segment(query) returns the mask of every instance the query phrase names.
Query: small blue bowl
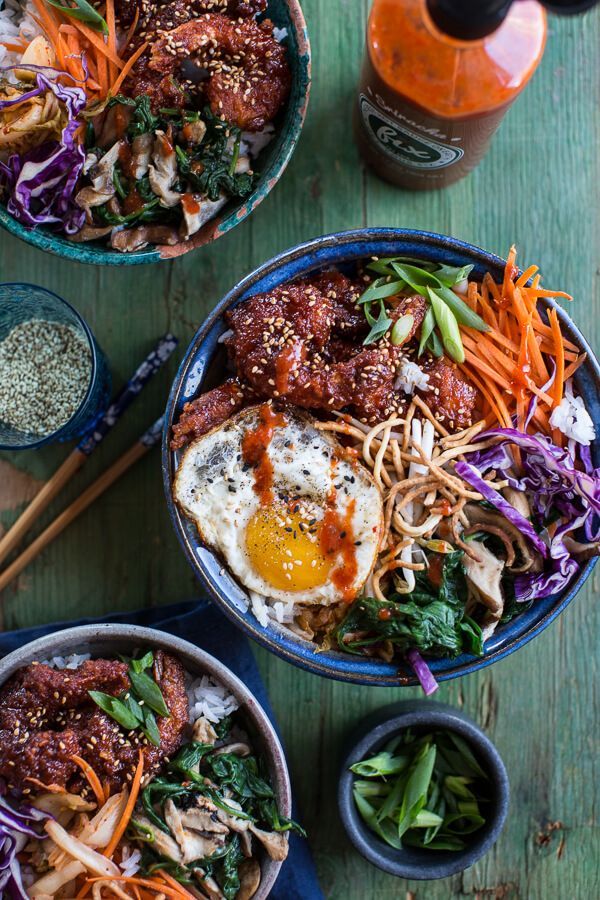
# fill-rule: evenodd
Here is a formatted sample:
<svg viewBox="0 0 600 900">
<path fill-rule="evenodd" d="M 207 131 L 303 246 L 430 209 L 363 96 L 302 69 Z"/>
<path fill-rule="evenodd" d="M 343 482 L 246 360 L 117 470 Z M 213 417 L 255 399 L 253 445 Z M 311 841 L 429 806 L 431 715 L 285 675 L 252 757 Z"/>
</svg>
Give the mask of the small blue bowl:
<svg viewBox="0 0 600 900">
<path fill-rule="evenodd" d="M 329 650 L 317 652 L 314 645 L 273 624 L 264 629 L 245 607 L 245 595 L 216 555 L 200 543 L 194 524 L 179 511 L 173 500 L 171 487 L 179 456 L 169 450 L 169 433 L 185 404 L 203 388 L 207 389 L 220 382 L 224 374 L 225 354 L 218 338 L 228 329 L 223 317 L 225 311 L 255 294 L 333 266 L 347 268 L 368 257 L 401 255 L 458 266 L 473 264 L 475 277 L 481 277 L 488 271 L 497 280 L 502 280 L 505 264 L 502 259 L 470 244 L 434 233 L 399 229 L 372 228 L 338 233 L 314 239 L 283 253 L 267 262 L 247 276 L 222 299 L 193 338 L 173 384 L 166 412 L 162 454 L 163 476 L 168 507 L 178 538 L 194 570 L 223 611 L 247 634 L 282 658 L 314 673 L 348 682 L 382 686 L 417 685 L 418 681 L 411 670 L 398 672 L 398 665 Z M 497 629 L 486 644 L 485 655 L 480 658 L 464 654 L 454 659 L 433 659 L 429 664 L 437 680 L 443 681 L 473 672 L 506 657 L 542 632 L 569 604 L 590 574 L 596 560 L 590 560 L 565 592 L 536 601 L 528 611 Z M 600 422 L 600 366 L 587 342 L 561 307 L 550 299 L 547 305 L 557 309 L 564 333 L 588 355 L 576 376 L 577 385 L 594 422 Z M 598 466 L 600 442 L 596 441 L 592 451 Z"/>
<path fill-rule="evenodd" d="M 214 241 L 243 221 L 267 196 L 283 174 L 298 141 L 305 119 L 311 84 L 311 52 L 306 25 L 299 0 L 269 0 L 265 15 L 279 28 L 288 30 L 285 41 L 292 75 L 291 91 L 287 104 L 275 123 L 276 132 L 274 138 L 259 156 L 255 165 L 260 177 L 252 194 L 241 200 L 232 200 L 189 241 L 183 241 L 173 246 L 152 247 L 129 253 L 116 251 L 100 242 L 75 243 L 60 235 L 43 228 L 29 229 L 11 216 L 4 205 L 0 204 L 0 226 L 35 247 L 73 261 L 95 265 L 123 266 L 144 264 L 175 258 Z"/>
<path fill-rule="evenodd" d="M 450 706 L 429 701 L 401 701 L 377 710 L 359 724 L 349 742 L 350 749 L 345 754 L 341 769 L 338 787 L 338 806 L 341 818 L 349 838 L 358 852 L 374 865 L 386 872 L 401 878 L 423 880 L 441 879 L 456 874 L 471 866 L 491 848 L 500 835 L 508 812 L 510 791 L 508 778 L 504 764 L 497 750 L 481 729 L 466 715 Z M 455 732 L 466 741 L 489 778 L 490 801 L 485 808 L 486 822 L 479 830 L 473 833 L 467 847 L 459 851 L 428 850 L 409 847 L 399 850 L 392 848 L 368 828 L 357 809 L 353 795 L 354 774 L 349 770 L 352 765 L 375 754 L 389 741 L 400 733 L 410 729 L 412 733 L 425 734 L 434 730 Z"/>
<path fill-rule="evenodd" d="M 21 431 L 0 420 L 0 450 L 36 449 L 51 443 L 68 441 L 88 433 L 106 410 L 110 399 L 111 377 L 105 357 L 88 325 L 78 312 L 66 301 L 52 292 L 38 286 L 26 283 L 2 283 L 0 287 L 0 341 L 4 339 L 16 325 L 32 319 L 43 319 L 72 327 L 88 346 L 91 359 L 89 384 L 78 408 L 58 430 L 42 436 Z"/>
</svg>

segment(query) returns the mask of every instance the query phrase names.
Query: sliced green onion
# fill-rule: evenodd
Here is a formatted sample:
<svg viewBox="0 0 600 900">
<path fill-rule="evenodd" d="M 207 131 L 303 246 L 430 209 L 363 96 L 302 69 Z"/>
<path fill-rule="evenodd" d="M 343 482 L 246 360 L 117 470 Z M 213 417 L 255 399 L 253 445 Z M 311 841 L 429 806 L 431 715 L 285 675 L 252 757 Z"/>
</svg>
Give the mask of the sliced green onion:
<svg viewBox="0 0 600 900">
<path fill-rule="evenodd" d="M 408 337 L 413 329 L 415 320 L 413 314 L 406 314 L 399 317 L 393 325 L 390 338 L 393 345 L 397 346 L 403 343 Z"/>
<path fill-rule="evenodd" d="M 87 24 L 92 28 L 107 35 L 109 30 L 105 20 L 87 0 L 73 0 L 76 6 L 72 6 L 61 0 L 45 0 L 48 4 L 58 9 L 65 14 Z"/>
<path fill-rule="evenodd" d="M 459 363 L 464 362 L 465 356 L 457 320 L 453 312 L 435 292 L 428 288 L 429 297 L 440 334 L 443 345 L 452 359 Z"/>
</svg>

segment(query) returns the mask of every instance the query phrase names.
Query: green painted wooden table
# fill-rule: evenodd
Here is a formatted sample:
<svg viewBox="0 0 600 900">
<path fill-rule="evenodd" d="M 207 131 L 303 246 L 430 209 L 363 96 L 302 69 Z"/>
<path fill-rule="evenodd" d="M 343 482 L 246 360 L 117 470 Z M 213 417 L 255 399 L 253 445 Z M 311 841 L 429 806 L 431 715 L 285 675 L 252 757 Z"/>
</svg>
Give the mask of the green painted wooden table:
<svg viewBox="0 0 600 900">
<path fill-rule="evenodd" d="M 74 496 L 135 439 L 160 413 L 179 358 L 192 333 L 222 294 L 257 264 L 297 242 L 327 232 L 365 225 L 392 225 L 441 231 L 503 254 L 517 241 L 521 261 L 540 263 L 548 284 L 574 293 L 573 315 L 596 349 L 600 344 L 600 114 L 600 10 L 580 19 L 551 21 L 547 52 L 537 76 L 508 115 L 486 160 L 468 179 L 441 193 L 409 194 L 392 189 L 361 169 L 350 133 L 350 113 L 362 50 L 368 0 L 304 0 L 314 57 L 312 101 L 302 139 L 284 179 L 250 219 L 217 243 L 175 262 L 122 270 L 85 267 L 47 256 L 2 233 L 0 237 L 0 281 L 28 280 L 47 286 L 74 303 L 87 318 L 109 357 L 116 386 L 124 380 L 160 334 L 171 328 L 181 338 L 181 352 L 147 390 L 60 502 Z M 471 896 L 563 900 L 600 898 L 598 691 L 600 609 L 595 602 L 600 585 L 599 570 L 555 625 L 517 654 L 477 674 L 442 686 L 436 697 L 464 708 L 485 727 L 506 761 L 512 785 L 512 805 L 505 833 L 487 857 L 462 875 L 439 883 L 407 883 L 382 874 L 356 855 L 343 833 L 336 813 L 335 794 L 338 757 L 347 728 L 370 709 L 415 692 L 341 685 L 304 673 L 257 648 L 256 652 L 286 741 L 293 782 L 302 806 L 326 896 L 338 900 L 390 900 L 413 892 L 417 899 Z M 199 591 L 170 526 L 163 497 L 158 451 L 145 458 L 35 562 L 3 596 L 4 628 L 177 601 Z M 0 522 L 9 525 L 23 502 L 66 454 L 65 447 L 7 456 L 0 463 Z"/>
</svg>

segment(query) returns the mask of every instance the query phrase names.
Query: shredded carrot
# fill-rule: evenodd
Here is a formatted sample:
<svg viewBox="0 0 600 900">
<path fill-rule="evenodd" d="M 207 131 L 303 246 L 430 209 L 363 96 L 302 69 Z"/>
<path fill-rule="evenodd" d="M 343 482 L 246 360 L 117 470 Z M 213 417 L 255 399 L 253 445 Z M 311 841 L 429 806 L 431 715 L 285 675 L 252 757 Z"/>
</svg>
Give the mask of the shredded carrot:
<svg viewBox="0 0 600 900">
<path fill-rule="evenodd" d="M 138 763 L 132 784 L 131 791 L 122 817 L 112 837 L 110 842 L 103 853 L 106 857 L 110 858 L 116 849 L 130 821 L 138 796 L 144 768 L 144 758 L 142 750 L 140 750 Z"/>
<path fill-rule="evenodd" d="M 116 56 L 116 28 L 115 17 L 114 0 L 106 0 L 106 11 L 105 16 L 108 29 L 107 41 L 109 50 Z M 109 77 L 111 84 L 116 78 L 116 68 L 113 62 L 109 60 Z"/>
<path fill-rule="evenodd" d="M 88 878 L 88 885 L 101 881 L 109 880 L 130 885 L 135 885 L 148 888 L 156 893 L 161 893 L 176 900 L 181 900 L 181 898 L 190 896 L 188 893 L 184 894 L 182 888 L 175 889 L 169 886 L 163 881 L 158 879 L 137 877 L 133 876 L 111 876 L 107 880 L 107 876 Z"/>
<path fill-rule="evenodd" d="M 24 44 L 20 44 L 8 42 L 0 42 L 0 45 L 11 51 L 16 52 L 23 52 L 26 48 Z"/>
<path fill-rule="evenodd" d="M 556 362 L 556 373 L 552 389 L 553 401 L 553 407 L 555 408 L 560 404 L 563 394 L 565 364 L 564 355 L 564 346 L 558 316 L 556 309 L 550 309 L 548 315 L 554 338 L 554 354 Z"/>
<path fill-rule="evenodd" d="M 116 52 L 111 50 L 98 34 L 83 23 L 78 20 L 72 19 L 75 26 L 87 40 L 92 45 L 102 54 L 106 56 L 118 69 L 122 69 L 125 63 L 117 56 Z"/>
<path fill-rule="evenodd" d="M 586 359 L 577 346 L 563 336 L 557 311 L 538 303 L 546 297 L 571 297 L 565 293 L 541 289 L 537 266 L 530 266 L 520 276 L 516 264 L 516 249 L 511 247 L 505 267 L 502 283 L 498 285 L 488 272 L 479 286 L 469 284 L 467 298 L 470 308 L 479 313 L 490 329 L 486 332 L 480 332 L 468 327 L 460 326 L 466 361 L 460 368 L 480 391 L 484 399 L 484 417 L 487 423 L 497 422 L 509 428 L 515 418 L 518 429 L 525 429 L 525 418 L 533 395 L 539 400 L 533 415 L 533 425 L 538 430 L 551 435 L 561 445 L 563 438 L 550 424 L 551 411 L 561 402 L 564 384 Z M 555 376 L 551 388 L 545 390 L 544 386 L 550 379 L 550 360 L 554 362 Z M 541 318 L 545 308 L 548 318 Z"/>
<path fill-rule="evenodd" d="M 172 876 L 162 869 L 160 869 L 155 873 L 160 876 L 166 884 L 175 889 L 180 891 L 183 897 L 189 898 L 193 898 L 193 895 L 184 888 L 180 883 L 175 880 Z"/>
<path fill-rule="evenodd" d="M 128 60 L 124 66 L 119 76 L 110 88 L 110 92 L 113 96 L 118 93 L 123 82 L 131 70 L 133 66 L 148 46 L 148 42 L 144 42 L 138 49 Z"/>
<path fill-rule="evenodd" d="M 93 791 L 99 806 L 103 806 L 106 800 L 105 794 L 100 780 L 91 765 L 79 756 L 73 755 L 71 758 L 82 770 L 89 784 Z"/>
<path fill-rule="evenodd" d="M 123 46 L 123 50 L 127 48 L 131 41 L 137 27 L 139 19 L 139 7 L 136 7 L 134 18 L 130 27 L 127 33 Z"/>
<path fill-rule="evenodd" d="M 104 779 L 106 780 L 103 783 L 103 790 L 105 798 L 105 801 L 109 799 L 111 795 L 110 783 L 108 779 Z"/>
</svg>

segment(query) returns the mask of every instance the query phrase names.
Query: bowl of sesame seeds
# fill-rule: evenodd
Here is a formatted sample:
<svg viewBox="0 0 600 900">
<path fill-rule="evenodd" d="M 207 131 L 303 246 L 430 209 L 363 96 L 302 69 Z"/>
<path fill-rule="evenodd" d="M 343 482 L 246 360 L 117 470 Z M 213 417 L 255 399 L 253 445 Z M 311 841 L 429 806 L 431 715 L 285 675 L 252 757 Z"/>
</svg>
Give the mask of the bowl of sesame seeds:
<svg viewBox="0 0 600 900">
<path fill-rule="evenodd" d="M 46 289 L 26 283 L 0 283 L 0 449 L 9 450 L 32 449 L 52 442 L 72 439 L 87 432 L 106 408 L 110 393 L 110 376 L 104 356 L 87 324 L 70 304 Z"/>
</svg>

